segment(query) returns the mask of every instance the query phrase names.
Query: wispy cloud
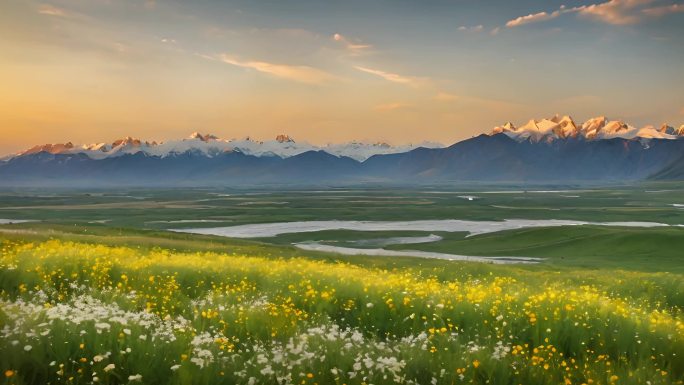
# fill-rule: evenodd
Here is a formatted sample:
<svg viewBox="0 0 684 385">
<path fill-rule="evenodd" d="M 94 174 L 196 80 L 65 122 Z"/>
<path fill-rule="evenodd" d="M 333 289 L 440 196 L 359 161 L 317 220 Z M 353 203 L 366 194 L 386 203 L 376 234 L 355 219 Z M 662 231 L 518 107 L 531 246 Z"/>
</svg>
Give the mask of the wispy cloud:
<svg viewBox="0 0 684 385">
<path fill-rule="evenodd" d="M 549 13 L 544 11 L 523 16 L 518 17 L 507 22 L 506 26 L 510 28 L 532 23 L 540 22 L 554 19 L 563 14 L 570 13 L 574 13 L 582 17 L 613 25 L 624 25 L 635 24 L 643 21 L 645 16 L 653 18 L 662 17 L 671 13 L 684 12 L 684 4 L 679 4 L 657 5 L 663 3 L 658 0 L 609 0 L 604 2 L 569 8 L 562 6 L 559 9 Z"/>
<path fill-rule="evenodd" d="M 332 37 L 333 40 L 343 45 L 346 50 L 350 52 L 354 55 L 359 55 L 368 51 L 374 47 L 369 44 L 364 44 L 359 42 L 355 42 L 343 35 L 339 33 L 335 33 Z"/>
<path fill-rule="evenodd" d="M 458 31 L 467 32 L 479 32 L 483 31 L 484 27 L 483 25 L 478 25 L 474 26 L 469 26 L 471 27 L 466 26 L 462 26 L 458 27 Z"/>
<path fill-rule="evenodd" d="M 59 17 L 68 17 L 68 13 L 63 9 L 54 6 L 49 4 L 43 4 L 38 7 L 38 13 L 45 15 Z"/>
<path fill-rule="evenodd" d="M 519 26 L 527 24 L 539 22 L 553 19 L 557 17 L 561 14 L 560 9 L 551 13 L 544 12 L 540 12 L 523 16 L 518 17 L 514 19 L 510 20 L 506 23 L 506 27 L 510 28 Z"/>
<path fill-rule="evenodd" d="M 576 11 L 581 15 L 587 17 L 610 24 L 619 25 L 633 24 L 641 21 L 639 8 L 654 2 L 656 0 L 610 0 L 606 2 L 573 8 Z"/>
<path fill-rule="evenodd" d="M 359 66 L 354 66 L 354 68 L 360 71 L 380 77 L 388 81 L 401 84 L 417 87 L 425 84 L 428 79 L 424 78 L 414 77 L 401 75 L 380 70 Z"/>
<path fill-rule="evenodd" d="M 278 64 L 261 61 L 255 61 L 251 60 L 243 61 L 226 54 L 222 54 L 215 57 L 204 55 L 197 55 L 207 59 L 218 60 L 224 63 L 243 68 L 255 70 L 259 72 L 264 73 L 280 78 L 311 84 L 322 84 L 334 80 L 334 76 L 322 70 L 310 66 Z"/>
</svg>

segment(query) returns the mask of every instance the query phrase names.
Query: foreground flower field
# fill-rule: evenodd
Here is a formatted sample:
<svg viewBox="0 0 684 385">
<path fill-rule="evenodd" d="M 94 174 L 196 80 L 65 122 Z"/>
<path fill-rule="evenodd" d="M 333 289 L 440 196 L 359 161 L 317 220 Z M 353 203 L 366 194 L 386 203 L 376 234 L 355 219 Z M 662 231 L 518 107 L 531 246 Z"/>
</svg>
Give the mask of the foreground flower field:
<svg viewBox="0 0 684 385">
<path fill-rule="evenodd" d="M 1 241 L 0 246 L 0 381 L 9 384 L 222 384 L 661 384 L 684 383 L 684 284 L 677 274 L 601 271 L 556 272 L 540 269 L 454 263 L 429 271 L 410 267 L 390 270 L 348 263 L 209 252 L 184 252 L 154 248 L 120 247 L 54 240 L 36 243 Z"/>
</svg>

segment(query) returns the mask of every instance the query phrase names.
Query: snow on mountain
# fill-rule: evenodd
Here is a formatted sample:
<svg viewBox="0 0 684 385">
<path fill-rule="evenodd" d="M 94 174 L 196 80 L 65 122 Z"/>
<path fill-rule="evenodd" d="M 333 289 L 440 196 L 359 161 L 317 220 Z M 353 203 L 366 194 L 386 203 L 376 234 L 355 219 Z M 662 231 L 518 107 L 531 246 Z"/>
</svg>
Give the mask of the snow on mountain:
<svg viewBox="0 0 684 385">
<path fill-rule="evenodd" d="M 564 115 L 558 122 L 560 130 L 564 138 L 572 137 L 576 137 L 577 133 L 578 133 L 578 129 L 575 123 L 569 115 Z"/>
<path fill-rule="evenodd" d="M 17 154 L 18 155 L 28 155 L 41 152 L 47 152 L 52 154 L 56 154 L 68 152 L 72 151 L 74 149 L 74 145 L 70 142 L 63 144 L 53 144 L 37 145 Z"/>
<path fill-rule="evenodd" d="M 281 134 L 276 137 L 276 141 L 280 143 L 282 143 L 289 142 L 294 143 L 294 140 L 287 135 Z"/>
<path fill-rule="evenodd" d="M 604 116 L 591 118 L 578 126 L 570 116 L 560 117 L 556 114 L 554 117 L 538 120 L 532 119 L 522 126 L 518 127 L 509 122 L 493 129 L 490 135 L 502 133 L 516 140 L 537 142 L 544 141 L 549 142 L 560 139 L 575 138 L 582 138 L 586 140 L 595 140 L 619 138 L 628 139 L 640 138 L 649 139 L 675 139 L 684 136 L 684 125 L 677 129 L 664 123 L 659 129 L 651 125 L 640 128 L 635 127 L 618 120 L 609 120 Z"/>
<path fill-rule="evenodd" d="M 36 146 L 16 154 L 0 159 L 7 160 L 16 157 L 38 153 L 43 151 L 53 154 L 75 154 L 82 153 L 93 159 L 101 159 L 129 154 L 142 153 L 152 156 L 164 157 L 177 155 L 189 152 L 211 157 L 227 152 L 238 151 L 245 154 L 261 157 L 266 156 L 291 157 L 309 151 L 317 151 L 321 150 L 340 157 L 349 157 L 359 161 L 363 161 L 374 155 L 406 152 L 418 147 L 440 148 L 444 146 L 438 143 L 424 142 L 418 145 L 410 145 L 392 146 L 386 143 L 377 143 L 369 144 L 357 142 L 351 142 L 343 144 L 328 144 L 324 146 L 317 146 L 304 142 L 297 142 L 288 135 L 278 135 L 274 140 L 260 141 L 249 138 L 225 140 L 213 135 L 194 132 L 186 139 L 161 142 L 149 142 L 130 137 L 119 139 L 111 143 L 101 143 L 77 146 L 70 142 L 63 144 L 48 144 Z"/>
<path fill-rule="evenodd" d="M 412 144 L 393 146 L 383 142 L 368 144 L 369 143 L 353 142 L 342 144 L 329 144 L 321 148 L 324 151 L 337 156 L 347 156 L 359 160 L 364 160 L 369 158 L 374 155 L 398 153 L 407 152 L 419 147 L 432 148 L 440 148 L 444 147 L 442 144 L 434 142 L 422 142 L 416 145 Z"/>
<path fill-rule="evenodd" d="M 674 132 L 673 133 L 674 135 L 683 136 L 684 136 L 684 124 L 683 124 L 678 128 L 673 128 Z"/>
</svg>

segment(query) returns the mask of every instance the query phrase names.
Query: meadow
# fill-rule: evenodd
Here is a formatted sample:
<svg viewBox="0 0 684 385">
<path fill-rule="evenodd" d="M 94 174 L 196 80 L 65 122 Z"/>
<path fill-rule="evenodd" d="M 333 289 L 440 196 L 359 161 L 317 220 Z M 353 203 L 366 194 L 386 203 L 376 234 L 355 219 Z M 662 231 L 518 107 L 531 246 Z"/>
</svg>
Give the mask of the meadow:
<svg viewBox="0 0 684 385">
<path fill-rule="evenodd" d="M 348 192 L 340 204 L 331 205 L 328 198 L 311 199 L 312 209 L 271 202 L 306 200 L 298 193 L 238 196 L 237 202 L 263 202 L 201 210 L 194 205 L 213 205 L 189 193 L 156 193 L 152 199 L 105 198 L 81 193 L 47 198 L 7 193 L 0 206 L 0 217 L 41 221 L 0 226 L 0 380 L 7 384 L 396 384 L 681 384 L 684 377 L 684 284 L 679 253 L 683 229 L 674 227 L 647 229 L 580 227 L 512 230 L 467 238 L 458 233 L 446 233 L 443 240 L 409 247 L 491 255 L 515 254 L 548 258 L 537 265 L 499 265 L 410 258 L 382 258 L 301 251 L 288 244 L 297 240 L 338 242 L 422 233 L 328 231 L 319 233 L 282 235 L 268 239 L 244 240 L 166 232 L 168 221 L 212 219 L 242 223 L 271 221 L 336 217 L 381 220 L 381 216 L 511 218 L 498 202 L 469 201 L 453 196 L 421 209 L 416 202 L 428 194 L 407 193 L 380 207 L 388 192 Z M 516 201 L 529 219 L 553 206 L 553 218 L 583 219 L 593 213 L 612 220 L 655 220 L 676 224 L 683 214 L 673 206 L 679 194 L 614 190 L 563 194 L 590 196 L 581 205 L 576 199 L 522 192 L 511 198 L 493 194 L 487 199 Z M 354 204 L 385 208 L 353 213 Z M 350 202 L 349 195 L 362 195 L 358 203 Z"/>
</svg>

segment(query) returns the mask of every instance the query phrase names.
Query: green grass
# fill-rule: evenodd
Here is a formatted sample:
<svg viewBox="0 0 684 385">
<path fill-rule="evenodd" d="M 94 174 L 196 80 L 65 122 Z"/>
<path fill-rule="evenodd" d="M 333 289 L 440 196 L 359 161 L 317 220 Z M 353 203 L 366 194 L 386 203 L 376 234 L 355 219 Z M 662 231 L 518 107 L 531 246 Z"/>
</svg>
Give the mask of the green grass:
<svg viewBox="0 0 684 385">
<path fill-rule="evenodd" d="M 258 243 L 146 231 L 99 228 L 53 228 L 21 225 L 35 234 L 3 234 L 0 240 L 0 324 L 8 330 L 0 340 L 0 365 L 7 384 L 82 383 L 135 383 L 138 375 L 148 384 L 277 383 L 277 378 L 308 384 L 418 383 L 533 384 L 581 383 L 591 380 L 598 384 L 675 384 L 684 373 L 680 358 L 684 351 L 684 282 L 680 274 L 647 273 L 622 270 L 512 266 L 413 259 L 351 258 L 296 254 L 296 250 Z"/>
<path fill-rule="evenodd" d="M 90 191 L 83 190 L 35 191 L 0 191 L 0 218 L 34 219 L 63 224 L 80 223 L 105 220 L 107 225 L 117 227 L 158 229 L 268 222 L 335 219 L 366 220 L 465 219 L 478 220 L 498 220 L 514 218 L 545 219 L 569 219 L 591 221 L 655 221 L 673 224 L 684 224 L 684 210 L 673 207 L 675 203 L 683 204 L 684 186 L 680 183 L 652 183 L 632 186 L 594 187 L 568 191 L 568 186 L 546 186 L 534 188 L 515 186 L 436 186 L 419 190 L 406 188 L 371 188 L 283 191 L 214 190 L 210 189 Z M 215 223 L 164 223 L 159 221 L 190 220 L 219 220 Z M 479 199 L 469 202 L 460 195 L 476 195 Z M 536 190 L 559 190 L 559 192 L 532 192 Z M 492 193 L 505 188 L 506 193 Z"/>
<path fill-rule="evenodd" d="M 683 228 L 616 228 L 585 226 L 525 229 L 466 237 L 464 233 L 436 233 L 445 239 L 432 243 L 385 246 L 389 249 L 408 249 L 481 256 L 528 256 L 548 258 L 538 265 L 499 265 L 401 257 L 348 256 L 299 250 L 290 243 L 316 241 L 340 246 L 359 247 L 354 241 L 430 234 L 419 231 L 393 232 L 328 231 L 244 240 L 170 232 L 164 229 L 302 220 L 529 219 L 568 219 L 592 221 L 651 221 L 684 225 L 684 210 L 676 208 L 684 188 L 678 184 L 667 183 L 551 193 L 515 192 L 502 194 L 484 193 L 492 187 L 434 187 L 427 191 L 372 189 L 261 192 L 213 190 L 136 190 L 115 192 L 61 190 L 51 196 L 29 191 L 0 193 L 0 218 L 34 219 L 40 222 L 0 226 L 0 343 L 0 382 L 11 384 L 93 384 L 93 377 L 106 384 L 136 383 L 137 373 L 145 384 L 235 384 L 262 383 L 347 384 L 423 383 L 532 384 L 586 383 L 591 378 L 594 384 L 673 384 L 684 378 L 684 267 L 680 251 L 684 246 Z M 190 219 L 220 222 L 160 223 Z M 476 195 L 482 199 L 468 202 L 457 195 Z M 127 320 L 125 325 L 111 319 L 114 314 Z"/>
<path fill-rule="evenodd" d="M 390 249 L 409 249 L 468 255 L 495 256 L 523 256 L 547 258 L 546 264 L 556 266 L 598 269 L 626 269 L 640 271 L 666 271 L 676 273 L 684 273 L 684 267 L 681 250 L 684 250 L 684 228 L 622 228 L 598 226 L 567 226 L 563 227 L 541 228 L 516 230 L 487 234 L 466 238 L 458 234 L 438 233 L 445 238 L 439 242 L 409 245 L 395 245 L 386 247 Z"/>
</svg>

